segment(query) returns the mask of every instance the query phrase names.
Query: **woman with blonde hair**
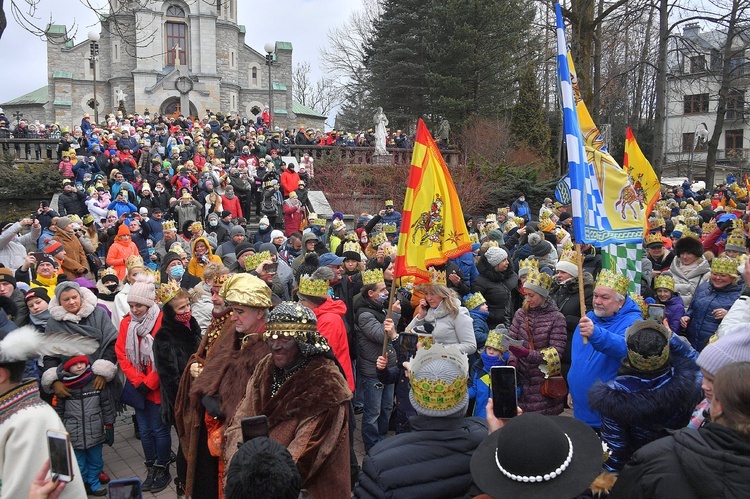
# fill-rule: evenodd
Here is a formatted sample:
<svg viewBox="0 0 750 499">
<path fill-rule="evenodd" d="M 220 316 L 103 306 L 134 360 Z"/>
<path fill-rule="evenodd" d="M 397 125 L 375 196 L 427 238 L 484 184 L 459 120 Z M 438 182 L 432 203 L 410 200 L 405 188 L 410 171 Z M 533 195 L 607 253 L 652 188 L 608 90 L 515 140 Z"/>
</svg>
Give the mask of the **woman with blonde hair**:
<svg viewBox="0 0 750 499">
<path fill-rule="evenodd" d="M 456 345 L 460 350 L 468 355 L 476 353 L 477 345 L 473 330 L 473 322 L 467 309 L 463 307 L 456 293 L 445 285 L 445 277 L 443 274 L 430 284 L 418 287 L 424 292 L 424 297 L 420 300 L 416 315 L 407 327 L 407 332 L 419 326 L 427 331 L 429 327 L 425 328 L 425 324 L 429 324 L 433 327 L 432 332 L 434 342 L 446 345 Z"/>
</svg>

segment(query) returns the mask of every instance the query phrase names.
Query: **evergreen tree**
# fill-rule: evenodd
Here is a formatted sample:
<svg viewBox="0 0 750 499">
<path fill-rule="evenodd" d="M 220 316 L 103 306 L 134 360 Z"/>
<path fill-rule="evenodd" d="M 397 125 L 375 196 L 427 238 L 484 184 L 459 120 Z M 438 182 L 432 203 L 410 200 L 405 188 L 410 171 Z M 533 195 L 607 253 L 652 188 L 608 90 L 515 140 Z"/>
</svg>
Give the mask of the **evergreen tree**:
<svg viewBox="0 0 750 499">
<path fill-rule="evenodd" d="M 549 146 L 551 132 L 545 115 L 544 104 L 538 91 L 534 63 L 528 63 L 519 80 L 519 93 L 517 101 L 514 107 L 510 124 L 510 129 L 516 144 L 520 146 L 524 144 L 545 157 L 549 157 Z"/>
</svg>

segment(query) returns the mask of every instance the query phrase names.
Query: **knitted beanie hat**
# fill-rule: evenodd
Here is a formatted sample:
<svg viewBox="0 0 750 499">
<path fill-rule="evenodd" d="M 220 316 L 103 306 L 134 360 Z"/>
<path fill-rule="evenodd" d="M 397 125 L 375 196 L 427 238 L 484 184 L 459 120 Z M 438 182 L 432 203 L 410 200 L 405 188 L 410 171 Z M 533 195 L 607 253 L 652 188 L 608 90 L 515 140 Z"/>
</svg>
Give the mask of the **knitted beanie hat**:
<svg viewBox="0 0 750 499">
<path fill-rule="evenodd" d="M 706 346 L 697 358 L 696 362 L 699 367 L 714 375 L 718 372 L 720 368 L 730 363 L 750 361 L 750 332 L 745 328 L 739 328 L 731 333 Z"/>
<path fill-rule="evenodd" d="M 507 252 L 503 249 L 498 247 L 491 247 L 486 250 L 485 257 L 490 265 L 494 267 L 506 260 L 508 256 Z"/>
<path fill-rule="evenodd" d="M 532 254 L 536 256 L 545 256 L 550 253 L 552 248 L 550 243 L 544 239 L 544 237 L 539 233 L 536 232 L 528 235 L 528 242 L 531 247 Z"/>
<path fill-rule="evenodd" d="M 89 358 L 85 355 L 78 355 L 80 356 L 75 356 L 68 359 L 63 365 L 63 369 L 67 371 L 74 365 L 80 362 L 85 362 L 83 363 L 89 364 Z"/>
<path fill-rule="evenodd" d="M 56 224 L 59 229 L 63 230 L 71 223 L 71 219 L 68 217 L 59 217 Z"/>
<path fill-rule="evenodd" d="M 153 283 L 147 282 L 139 281 L 134 283 L 131 287 L 126 301 L 130 304 L 135 303 L 144 305 L 150 307 L 154 305 L 155 301 L 155 288 Z"/>
<path fill-rule="evenodd" d="M 117 237 L 130 236 L 131 234 L 130 230 L 128 226 L 124 224 L 121 224 L 118 229 L 117 236 Z"/>
</svg>

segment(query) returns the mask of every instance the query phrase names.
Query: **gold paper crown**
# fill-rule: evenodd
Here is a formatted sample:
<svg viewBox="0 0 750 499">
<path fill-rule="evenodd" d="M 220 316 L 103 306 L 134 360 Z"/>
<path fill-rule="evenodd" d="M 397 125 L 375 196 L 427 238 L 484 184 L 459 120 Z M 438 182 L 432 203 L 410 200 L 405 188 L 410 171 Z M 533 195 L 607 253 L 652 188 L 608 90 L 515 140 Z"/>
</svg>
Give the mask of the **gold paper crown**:
<svg viewBox="0 0 750 499">
<path fill-rule="evenodd" d="M 489 233 L 489 231 L 493 230 L 497 230 L 499 228 L 498 224 L 494 221 L 490 221 L 492 222 L 487 223 L 485 227 L 486 232 Z"/>
<path fill-rule="evenodd" d="M 674 235 L 674 232 L 679 232 L 677 233 L 683 234 L 687 231 L 689 230 L 687 226 L 683 224 L 678 224 L 674 227 L 673 232 Z"/>
<path fill-rule="evenodd" d="M 508 349 L 502 346 L 503 335 L 504 335 L 503 331 L 507 334 L 507 330 L 503 330 L 494 329 L 489 331 L 485 344 L 485 347 L 490 347 L 504 353 Z"/>
<path fill-rule="evenodd" d="M 225 274 L 221 274 L 214 277 L 213 282 L 213 287 L 217 287 L 221 288 L 228 281 L 231 276 L 231 274 L 227 273 Z"/>
<path fill-rule="evenodd" d="M 522 227 L 524 226 L 525 222 L 525 220 L 521 217 L 514 217 L 514 219 L 513 219 L 517 226 Z"/>
<path fill-rule="evenodd" d="M 109 276 L 109 275 L 113 276 L 117 276 L 117 271 L 112 267 L 107 267 L 102 270 L 100 274 L 100 279 L 104 277 L 105 276 Z"/>
<path fill-rule="evenodd" d="M 572 242 L 570 240 L 563 243 L 562 248 L 565 251 L 572 251 L 574 250 L 574 246 Z"/>
<path fill-rule="evenodd" d="M 518 227 L 518 226 L 513 219 L 510 219 L 506 222 L 505 227 L 506 232 L 508 232 L 513 229 Z"/>
<path fill-rule="evenodd" d="M 519 261 L 519 272 L 524 271 L 528 272 L 533 269 L 538 271 L 539 267 L 539 263 L 537 259 L 532 257 L 527 258 L 527 259 Z"/>
<path fill-rule="evenodd" d="M 643 329 L 652 329 L 657 331 L 663 335 L 666 341 L 664 346 L 659 354 L 646 357 L 640 353 L 628 348 L 627 351 L 628 360 L 632 367 L 642 371 L 653 371 L 662 367 L 668 362 L 670 350 L 669 339 L 670 333 L 663 325 L 656 322 L 655 320 L 648 319 L 643 321 L 637 321 L 630 326 L 626 332 L 626 340 L 634 334 Z"/>
<path fill-rule="evenodd" d="M 539 369 L 545 374 L 545 378 L 549 378 L 551 376 L 556 376 L 561 374 L 561 361 L 559 353 L 554 347 L 549 347 L 539 351 L 545 361 L 539 365 Z"/>
<path fill-rule="evenodd" d="M 497 215 L 505 215 L 507 216 L 509 210 L 506 208 L 497 208 Z"/>
<path fill-rule="evenodd" d="M 343 253 L 349 252 L 358 253 L 358 255 L 361 251 L 361 248 L 358 242 L 356 241 L 345 241 L 343 245 L 342 250 Z"/>
<path fill-rule="evenodd" d="M 492 247 L 499 247 L 499 243 L 497 241 L 493 240 L 490 240 L 486 242 L 487 246 L 487 248 Z"/>
<path fill-rule="evenodd" d="M 430 283 L 434 285 L 438 285 L 447 286 L 446 273 L 447 272 L 438 270 L 431 266 L 428 270 L 430 277 Z"/>
<path fill-rule="evenodd" d="M 319 226 L 325 227 L 325 226 L 327 222 L 325 218 L 316 218 L 314 224 L 314 225 Z"/>
<path fill-rule="evenodd" d="M 479 235 L 476 233 L 473 232 L 469 234 L 469 239 L 471 244 L 479 244 Z"/>
<path fill-rule="evenodd" d="M 538 222 L 537 226 L 540 231 L 547 232 L 553 230 L 555 227 L 555 223 L 549 218 L 543 218 Z"/>
<path fill-rule="evenodd" d="M 531 287 L 532 291 L 534 291 L 534 287 L 540 288 L 546 290 L 547 292 L 551 291 L 553 284 L 553 280 L 551 276 L 544 272 L 539 272 L 537 269 L 531 268 L 528 273 L 524 287 Z"/>
<path fill-rule="evenodd" d="M 613 290 L 623 296 L 627 296 L 628 291 L 630 284 L 630 279 L 622 274 L 613 271 L 609 269 L 602 269 L 597 278 L 596 282 L 596 286 L 602 286 Z"/>
<path fill-rule="evenodd" d="M 394 201 L 390 199 L 389 199 L 385 201 L 385 206 L 394 206 Z"/>
<path fill-rule="evenodd" d="M 370 236 L 370 244 L 376 247 L 383 243 L 387 242 L 387 237 L 385 233 L 383 232 L 379 232 Z"/>
<path fill-rule="evenodd" d="M 663 245 L 663 240 L 660 232 L 652 232 L 648 233 L 645 237 L 645 241 L 646 245 L 658 243 Z"/>
<path fill-rule="evenodd" d="M 317 219 L 317 214 L 313 212 L 310 212 L 307 217 L 309 219 L 307 220 L 313 219 L 313 220 Z"/>
<path fill-rule="evenodd" d="M 175 280 L 168 279 L 168 280 L 160 285 L 156 291 L 156 297 L 162 304 L 166 304 L 178 294 L 181 288 L 179 282 Z"/>
<path fill-rule="evenodd" d="M 189 226 L 189 229 L 191 232 L 196 231 L 203 231 L 203 226 L 201 222 L 196 222 L 198 221 L 194 222 Z"/>
<path fill-rule="evenodd" d="M 247 256 L 245 260 L 245 270 L 250 271 L 255 270 L 261 263 L 267 260 L 271 260 L 271 255 L 269 251 L 264 251 L 262 252 Z"/>
<path fill-rule="evenodd" d="M 170 252 L 182 257 L 182 256 L 186 255 L 186 252 L 183 246 L 178 242 L 174 242 L 171 246 L 169 252 Z"/>
<path fill-rule="evenodd" d="M 346 229 L 346 225 L 344 221 L 338 219 L 333 221 L 332 226 L 334 232 L 337 232 L 341 230 L 345 230 Z"/>
<path fill-rule="evenodd" d="M 732 225 L 733 231 L 738 230 L 736 231 L 741 231 L 744 233 L 745 229 L 745 225 L 743 220 L 738 218 L 732 220 Z M 71 221 L 73 221 L 72 217 L 71 216 Z"/>
<path fill-rule="evenodd" d="M 674 292 L 674 280 L 672 276 L 668 275 L 660 275 L 655 277 L 654 282 L 654 290 L 661 288 L 667 289 Z"/>
<path fill-rule="evenodd" d="M 485 219 L 485 221 L 487 224 L 491 222 L 497 222 L 497 218 L 495 214 L 488 214 Z"/>
<path fill-rule="evenodd" d="M 717 226 L 716 222 L 704 222 L 702 225 L 702 231 L 707 234 L 714 231 L 717 227 Z"/>
<path fill-rule="evenodd" d="M 628 296 L 636 303 L 641 311 L 643 319 L 648 319 L 648 305 L 640 294 L 634 292 L 630 292 Z"/>
<path fill-rule="evenodd" d="M 358 238 L 357 234 L 353 232 L 348 232 L 350 233 L 345 234 L 343 241 L 346 243 L 347 242 L 358 242 Z"/>
<path fill-rule="evenodd" d="M 577 252 L 572 249 L 565 249 L 559 258 L 559 262 L 562 261 L 570 263 L 577 266 L 578 262 Z"/>
<path fill-rule="evenodd" d="M 670 218 L 671 214 L 671 208 L 670 208 L 666 206 L 662 206 L 664 207 L 660 207 L 659 211 L 662 217 L 666 219 L 666 218 Z"/>
<path fill-rule="evenodd" d="M 664 219 L 660 218 L 650 218 L 649 221 L 649 230 L 654 230 L 659 228 L 665 225 Z"/>
<path fill-rule="evenodd" d="M 361 273 L 363 285 L 367 285 L 376 284 L 384 281 L 384 275 L 382 269 L 376 269 L 366 270 Z"/>
<path fill-rule="evenodd" d="M 144 273 L 149 281 L 154 283 L 155 286 L 159 286 L 161 282 L 161 272 L 157 270 L 152 270 L 148 268 L 144 270 Z"/>
<path fill-rule="evenodd" d="M 126 260 L 126 268 L 128 271 L 136 267 L 143 267 L 144 263 L 143 258 L 139 255 L 130 255 Z"/>
<path fill-rule="evenodd" d="M 165 231 L 175 231 L 177 230 L 175 224 L 175 222 L 171 220 L 167 220 L 169 221 L 165 221 L 162 225 L 162 230 Z"/>
<path fill-rule="evenodd" d="M 385 234 L 394 234 L 397 232 L 397 228 L 396 224 L 392 223 L 384 223 L 382 227 Z"/>
<path fill-rule="evenodd" d="M 321 279 L 313 279 L 310 275 L 305 275 L 300 277 L 298 292 L 303 295 L 326 298 L 328 295 L 329 281 Z"/>
<path fill-rule="evenodd" d="M 480 292 L 477 292 L 472 294 L 470 298 L 464 301 L 464 307 L 468 309 L 468 310 L 472 310 L 476 308 L 486 302 L 486 300 Z"/>
<path fill-rule="evenodd" d="M 718 257 L 714 258 L 711 264 L 711 272 L 718 274 L 726 274 L 734 276 L 738 274 L 738 264 L 737 260 L 732 258 L 726 257 Z"/>
<path fill-rule="evenodd" d="M 419 349 L 414 359 L 410 362 L 411 370 L 410 380 L 411 392 L 415 402 L 421 407 L 433 411 L 449 411 L 455 409 L 467 398 L 468 374 L 468 360 L 465 354 L 461 353 L 455 345 L 446 346 L 439 344 L 435 344 L 429 349 Z M 433 379 L 420 375 L 422 367 L 435 360 L 444 360 L 456 364 L 459 371 L 466 374 L 459 375 L 452 379 Z"/>
<path fill-rule="evenodd" d="M 685 217 L 685 223 L 690 227 L 700 226 L 702 222 L 702 217 L 695 215 L 685 216 Z"/>
<path fill-rule="evenodd" d="M 703 208 L 707 208 L 711 206 L 711 199 L 709 199 L 707 198 L 700 202 L 700 204 Z"/>
<path fill-rule="evenodd" d="M 739 229 L 734 229 L 729 235 L 726 240 L 725 249 L 729 249 L 729 246 L 740 247 L 742 249 L 734 251 L 744 251 L 746 242 L 746 236 L 743 230 Z"/>
</svg>

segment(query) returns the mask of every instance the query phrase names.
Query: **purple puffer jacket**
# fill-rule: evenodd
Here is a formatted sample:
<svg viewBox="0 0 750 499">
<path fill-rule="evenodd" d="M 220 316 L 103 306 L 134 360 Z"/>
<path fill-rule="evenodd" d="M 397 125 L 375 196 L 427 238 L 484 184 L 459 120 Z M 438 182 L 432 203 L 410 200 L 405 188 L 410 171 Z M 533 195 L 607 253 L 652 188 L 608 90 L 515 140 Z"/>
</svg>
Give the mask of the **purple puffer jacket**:
<svg viewBox="0 0 750 499">
<path fill-rule="evenodd" d="M 519 405 L 524 412 L 536 412 L 548 415 L 559 415 L 564 409 L 564 398 L 550 399 L 543 396 L 540 392 L 540 388 L 545 376 L 538 366 L 545 361 L 540 351 L 550 346 L 555 348 L 561 358 L 566 346 L 567 339 L 565 318 L 552 300 L 548 299 L 543 305 L 535 309 L 528 309 L 528 330 L 526 324 L 526 311 L 523 307 L 517 310 L 513 319 L 509 334 L 511 338 L 522 340 L 524 348 L 530 348 L 527 331 L 532 331 L 534 348 L 526 359 L 517 359 L 511 354 L 510 361 L 516 360 L 518 382 L 522 387 Z"/>
</svg>

